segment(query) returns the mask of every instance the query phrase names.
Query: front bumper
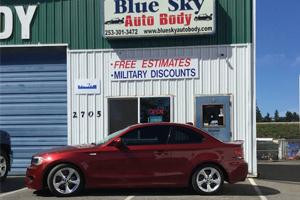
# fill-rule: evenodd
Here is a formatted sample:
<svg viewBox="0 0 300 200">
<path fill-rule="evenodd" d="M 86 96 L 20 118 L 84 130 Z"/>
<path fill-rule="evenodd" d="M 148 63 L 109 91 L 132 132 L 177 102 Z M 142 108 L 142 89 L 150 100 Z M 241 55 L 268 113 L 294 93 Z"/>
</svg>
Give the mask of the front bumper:
<svg viewBox="0 0 300 200">
<path fill-rule="evenodd" d="M 40 190 L 44 189 L 43 188 L 43 170 L 41 166 L 31 166 L 27 168 L 27 170 L 25 180 L 25 186 L 31 189 Z"/>
</svg>

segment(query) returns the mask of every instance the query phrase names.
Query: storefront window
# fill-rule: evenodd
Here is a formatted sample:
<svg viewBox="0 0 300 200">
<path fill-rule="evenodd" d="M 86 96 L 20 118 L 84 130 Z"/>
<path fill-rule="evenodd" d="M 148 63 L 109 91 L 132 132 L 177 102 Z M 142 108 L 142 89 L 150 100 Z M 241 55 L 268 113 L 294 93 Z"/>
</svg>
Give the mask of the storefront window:
<svg viewBox="0 0 300 200">
<path fill-rule="evenodd" d="M 170 122 L 170 98 L 168 97 L 159 97 L 157 98 L 141 98 L 140 101 L 140 121 L 141 123 L 160 122 Z"/>
<path fill-rule="evenodd" d="M 138 109 L 140 109 L 140 123 L 161 122 L 170 122 L 170 97 L 160 97 L 158 98 L 140 98 L 140 108 L 138 105 L 138 98 L 129 98 L 113 99 L 109 99 L 109 134 L 119 130 L 131 125 L 139 123 L 138 120 Z"/>
<path fill-rule="evenodd" d="M 109 133 L 113 133 L 114 132 L 122 129 L 128 126 L 138 123 L 138 99 L 136 98 L 127 99 L 123 98 L 125 99 L 110 99 L 109 102 Z"/>
<path fill-rule="evenodd" d="M 225 126 L 224 111 L 224 105 L 203 105 L 203 127 L 220 127 Z"/>
</svg>

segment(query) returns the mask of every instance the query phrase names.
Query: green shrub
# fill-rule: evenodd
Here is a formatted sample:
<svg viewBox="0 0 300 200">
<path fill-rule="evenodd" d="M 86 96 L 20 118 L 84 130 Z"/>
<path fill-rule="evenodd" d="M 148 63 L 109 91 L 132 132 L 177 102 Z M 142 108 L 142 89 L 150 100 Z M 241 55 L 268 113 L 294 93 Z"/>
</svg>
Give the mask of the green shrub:
<svg viewBox="0 0 300 200">
<path fill-rule="evenodd" d="M 258 123 L 257 126 L 257 138 L 266 138 L 264 137 L 278 139 L 284 138 L 287 139 L 300 139 L 300 124 L 298 123 Z"/>
</svg>

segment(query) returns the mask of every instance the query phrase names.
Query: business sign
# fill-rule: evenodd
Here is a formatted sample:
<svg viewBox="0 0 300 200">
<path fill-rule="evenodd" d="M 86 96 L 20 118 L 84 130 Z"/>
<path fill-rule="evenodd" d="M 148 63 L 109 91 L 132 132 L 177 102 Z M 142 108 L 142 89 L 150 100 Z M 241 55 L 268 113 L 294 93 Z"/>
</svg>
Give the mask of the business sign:
<svg viewBox="0 0 300 200">
<path fill-rule="evenodd" d="M 4 24 L 2 25 L 1 23 L 0 30 L 0 40 L 4 39 L 8 39 L 12 34 L 13 32 L 13 28 L 16 28 L 16 24 L 15 26 L 14 24 L 17 20 L 13 19 L 16 17 L 17 18 L 21 25 L 21 39 L 30 39 L 30 29 L 33 22 L 32 21 L 37 9 L 37 5 L 29 5 L 26 10 L 24 6 L 15 6 L 11 8 L 7 6 L 0 6 L 0 22 Z M 15 11 L 14 13 L 12 9 L 16 10 Z"/>
<path fill-rule="evenodd" d="M 215 32 L 215 22 L 216 18 L 215 13 L 215 0 L 104 0 L 104 36 L 108 38 L 148 37 L 163 36 L 193 35 L 212 34 Z"/>
<path fill-rule="evenodd" d="M 100 80 L 92 79 L 80 79 L 75 81 L 75 85 L 74 90 L 75 90 L 75 94 L 100 94 Z"/>
<path fill-rule="evenodd" d="M 153 59 L 131 60 L 115 60 L 110 63 L 110 71 L 109 75 L 111 81 L 117 81 L 140 80 L 149 80 L 172 79 L 180 79 L 199 78 L 199 70 L 198 59 L 187 57 L 189 58 L 171 58 Z"/>
</svg>

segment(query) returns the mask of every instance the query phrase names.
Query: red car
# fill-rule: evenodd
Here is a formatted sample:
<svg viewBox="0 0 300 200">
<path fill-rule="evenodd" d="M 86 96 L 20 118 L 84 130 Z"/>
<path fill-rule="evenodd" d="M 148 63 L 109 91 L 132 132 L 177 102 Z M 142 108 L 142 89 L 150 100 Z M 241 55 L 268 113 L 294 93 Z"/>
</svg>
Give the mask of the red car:
<svg viewBox="0 0 300 200">
<path fill-rule="evenodd" d="M 131 126 L 110 135 L 98 144 L 82 146 L 69 146 L 34 155 L 32 159 L 31 165 L 27 170 L 25 182 L 27 187 L 37 190 L 48 188 L 55 196 L 68 196 L 77 194 L 85 188 L 101 188 L 154 187 L 186 187 L 191 186 L 197 192 L 201 194 L 213 194 L 218 192 L 222 187 L 224 181 L 231 183 L 245 180 L 248 172 L 247 165 L 243 158 L 243 149 L 241 143 L 224 143 L 216 139 L 205 132 L 193 126 L 185 124 L 167 123 L 151 123 L 147 124 L 140 124 Z"/>
</svg>

